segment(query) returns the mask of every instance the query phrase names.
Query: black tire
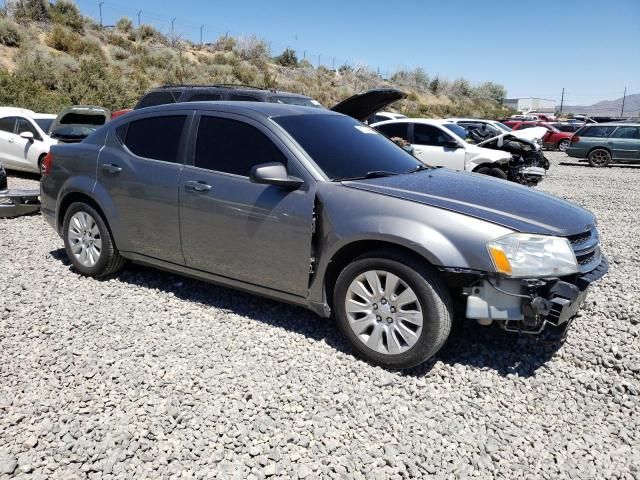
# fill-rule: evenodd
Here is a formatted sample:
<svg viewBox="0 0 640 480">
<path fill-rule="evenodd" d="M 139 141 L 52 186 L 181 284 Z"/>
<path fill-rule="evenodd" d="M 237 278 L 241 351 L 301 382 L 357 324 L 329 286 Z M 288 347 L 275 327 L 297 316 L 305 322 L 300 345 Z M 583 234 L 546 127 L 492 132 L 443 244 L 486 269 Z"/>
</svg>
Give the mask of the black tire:
<svg viewBox="0 0 640 480">
<path fill-rule="evenodd" d="M 447 340 L 452 327 L 452 307 L 449 293 L 444 283 L 430 266 L 403 253 L 385 249 L 372 252 L 355 260 L 343 269 L 337 280 L 333 296 L 334 315 L 338 325 L 357 353 L 373 364 L 389 368 L 400 369 L 413 367 L 425 361 L 437 353 Z M 360 275 L 370 270 L 382 270 L 396 275 L 414 291 L 419 302 L 423 315 L 422 329 L 416 343 L 404 352 L 396 354 L 380 353 L 364 344 L 350 326 L 345 304 L 351 283 Z"/>
<path fill-rule="evenodd" d="M 125 265 L 126 261 L 119 253 L 114 243 L 110 232 L 102 216 L 91 206 L 83 202 L 75 202 L 69 206 L 64 217 L 62 234 L 67 255 L 74 268 L 82 275 L 98 278 L 110 275 L 120 270 Z M 91 267 L 83 265 L 72 252 L 69 236 L 69 228 L 71 219 L 77 212 L 85 212 L 93 218 L 98 229 L 102 243 L 101 251 L 97 262 Z"/>
<path fill-rule="evenodd" d="M 570 141 L 567 139 L 563 139 L 559 141 L 557 145 L 557 150 L 563 152 L 565 152 L 570 145 Z"/>
<path fill-rule="evenodd" d="M 39 173 L 42 178 L 43 175 L 43 161 L 46 155 L 47 154 L 43 154 L 39 157 L 38 162 L 38 167 Z"/>
<path fill-rule="evenodd" d="M 591 167 L 600 168 L 606 167 L 610 164 L 611 160 L 611 155 L 609 151 L 605 149 L 598 148 L 591 151 L 588 156 L 588 161 Z"/>
<path fill-rule="evenodd" d="M 505 180 L 508 178 L 506 173 L 502 169 L 495 167 L 484 166 L 479 168 L 474 172 L 481 174 L 486 175 Z"/>
</svg>

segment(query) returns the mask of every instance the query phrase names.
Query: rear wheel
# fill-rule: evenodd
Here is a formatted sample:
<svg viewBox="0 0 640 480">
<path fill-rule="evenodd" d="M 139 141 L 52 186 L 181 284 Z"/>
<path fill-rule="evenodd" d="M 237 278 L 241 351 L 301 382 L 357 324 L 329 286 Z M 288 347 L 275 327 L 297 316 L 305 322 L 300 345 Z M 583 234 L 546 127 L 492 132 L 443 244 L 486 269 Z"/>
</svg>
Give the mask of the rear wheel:
<svg viewBox="0 0 640 480">
<path fill-rule="evenodd" d="M 570 141 L 568 139 L 564 139 L 557 143 L 557 149 L 562 152 L 564 152 L 568 149 L 570 145 Z"/>
<path fill-rule="evenodd" d="M 408 368 L 420 364 L 432 356 L 443 346 L 451 330 L 451 303 L 448 291 L 435 272 L 409 256 L 389 250 L 381 250 L 356 260 L 347 266 L 339 275 L 334 292 L 334 304 L 337 323 L 356 351 L 372 363 L 391 368 Z"/>
<path fill-rule="evenodd" d="M 507 179 L 507 175 L 502 169 L 495 167 L 483 166 L 474 171 L 477 173 L 486 175 L 506 180 Z"/>
<path fill-rule="evenodd" d="M 589 153 L 588 158 L 589 164 L 593 167 L 599 168 L 608 166 L 611 160 L 611 154 L 607 150 L 603 149 L 596 149 Z"/>
<path fill-rule="evenodd" d="M 67 255 L 76 270 L 85 276 L 100 277 L 109 275 L 121 269 L 126 260 L 118 253 L 108 229 L 100 214 L 91 206 L 82 202 L 77 202 L 70 205 L 65 215 L 63 226 L 63 236 Z"/>
</svg>

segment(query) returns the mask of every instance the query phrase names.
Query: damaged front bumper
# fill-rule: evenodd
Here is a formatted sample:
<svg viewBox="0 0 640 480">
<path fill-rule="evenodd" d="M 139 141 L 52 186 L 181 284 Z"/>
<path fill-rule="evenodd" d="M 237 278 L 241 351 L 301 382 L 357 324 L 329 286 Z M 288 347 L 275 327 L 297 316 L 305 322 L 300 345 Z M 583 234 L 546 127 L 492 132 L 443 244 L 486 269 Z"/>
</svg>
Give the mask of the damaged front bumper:
<svg viewBox="0 0 640 480">
<path fill-rule="evenodd" d="M 601 278 L 608 272 L 609 266 L 607 258 L 602 254 L 599 265 L 587 273 L 578 274 L 570 278 L 530 279 L 507 279 L 496 277 L 492 278 L 486 277 L 480 282 L 463 290 L 467 297 L 466 317 L 477 320 L 485 326 L 495 321 L 499 322 L 505 330 L 536 334 L 542 332 L 547 325 L 558 326 L 567 325 L 577 314 L 586 299 L 590 285 Z"/>
<path fill-rule="evenodd" d="M 40 205 L 39 190 L 25 190 L 12 189 L 0 191 L 0 218 L 10 218 L 34 213 L 40 210 Z"/>
</svg>

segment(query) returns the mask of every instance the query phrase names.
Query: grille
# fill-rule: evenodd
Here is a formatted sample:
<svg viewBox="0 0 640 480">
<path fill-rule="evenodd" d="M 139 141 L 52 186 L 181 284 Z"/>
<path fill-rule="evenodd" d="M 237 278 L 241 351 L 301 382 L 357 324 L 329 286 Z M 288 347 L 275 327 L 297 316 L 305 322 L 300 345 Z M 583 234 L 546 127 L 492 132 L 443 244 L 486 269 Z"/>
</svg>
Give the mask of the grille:
<svg viewBox="0 0 640 480">
<path fill-rule="evenodd" d="M 592 235 L 592 231 L 587 231 L 582 233 L 570 236 L 568 238 L 570 242 L 573 246 L 579 245 L 591 239 Z"/>
<path fill-rule="evenodd" d="M 595 228 L 578 234 L 572 235 L 567 237 L 571 244 L 575 254 L 577 262 L 582 273 L 585 273 L 590 271 L 597 267 L 601 260 L 601 255 L 600 251 L 598 234 Z"/>
</svg>

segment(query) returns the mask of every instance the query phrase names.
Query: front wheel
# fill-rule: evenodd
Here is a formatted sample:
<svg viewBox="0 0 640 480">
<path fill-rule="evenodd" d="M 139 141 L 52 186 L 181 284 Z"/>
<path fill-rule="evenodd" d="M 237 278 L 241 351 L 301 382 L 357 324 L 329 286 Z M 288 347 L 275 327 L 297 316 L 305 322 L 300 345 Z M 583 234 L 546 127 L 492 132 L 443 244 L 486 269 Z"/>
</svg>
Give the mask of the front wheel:
<svg viewBox="0 0 640 480">
<path fill-rule="evenodd" d="M 588 156 L 588 161 L 591 166 L 597 168 L 604 167 L 608 166 L 611 160 L 611 154 L 607 150 L 603 149 L 594 149 Z"/>
<path fill-rule="evenodd" d="M 408 368 L 418 365 L 434 355 L 444 344 L 450 333 L 452 318 L 450 297 L 447 289 L 434 271 L 407 255 L 389 250 L 381 250 L 355 260 L 340 273 L 334 292 L 334 305 L 337 323 L 356 351 L 371 363 L 392 368 Z"/>
<path fill-rule="evenodd" d="M 111 274 L 121 269 L 125 261 L 116 248 L 110 232 L 100 214 L 91 206 L 83 202 L 77 202 L 70 205 L 65 215 L 63 225 L 63 235 L 67 256 L 77 271 L 86 276 L 97 277 L 103 277 Z"/>
<path fill-rule="evenodd" d="M 477 169 L 475 172 L 481 174 L 486 175 L 505 180 L 508 178 L 506 172 L 499 168 L 495 167 L 484 166 Z"/>
<path fill-rule="evenodd" d="M 557 149 L 562 152 L 564 152 L 568 149 L 570 145 L 570 141 L 566 139 L 564 139 L 557 143 Z"/>
</svg>

